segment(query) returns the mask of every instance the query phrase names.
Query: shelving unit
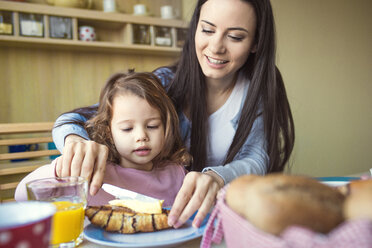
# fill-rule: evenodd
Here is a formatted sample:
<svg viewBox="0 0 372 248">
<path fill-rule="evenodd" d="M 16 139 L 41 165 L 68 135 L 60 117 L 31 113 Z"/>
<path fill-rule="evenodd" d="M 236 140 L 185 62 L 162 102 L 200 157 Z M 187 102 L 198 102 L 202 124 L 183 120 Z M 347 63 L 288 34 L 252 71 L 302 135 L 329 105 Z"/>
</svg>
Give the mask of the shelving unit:
<svg viewBox="0 0 372 248">
<path fill-rule="evenodd" d="M 184 21 L 175 19 L 167 20 L 159 18 L 143 16 L 134 16 L 129 14 L 115 13 L 106 13 L 101 11 L 73 8 L 56 7 L 47 5 L 27 3 L 21 3 L 4 1 L 0 1 L 0 11 L 8 11 L 13 13 L 13 35 L 0 35 L 0 46 L 7 46 L 36 47 L 50 49 L 63 49 L 85 51 L 124 52 L 137 54 L 172 55 L 177 55 L 182 49 L 176 45 L 182 42 L 176 33 L 187 29 L 188 23 Z M 39 14 L 43 15 L 43 19 L 44 37 L 30 37 L 22 36 L 20 32 L 19 13 Z M 56 38 L 51 38 L 49 34 L 49 16 L 66 17 L 72 19 L 72 39 Z M 146 25 L 149 27 L 151 39 L 149 44 L 135 44 L 133 30 L 134 25 Z M 158 27 L 166 27 L 171 29 L 171 46 L 159 46 L 155 44 L 154 30 Z M 88 25 L 94 27 L 97 37 L 97 41 L 81 41 L 78 37 L 78 28 L 84 25 Z"/>
</svg>

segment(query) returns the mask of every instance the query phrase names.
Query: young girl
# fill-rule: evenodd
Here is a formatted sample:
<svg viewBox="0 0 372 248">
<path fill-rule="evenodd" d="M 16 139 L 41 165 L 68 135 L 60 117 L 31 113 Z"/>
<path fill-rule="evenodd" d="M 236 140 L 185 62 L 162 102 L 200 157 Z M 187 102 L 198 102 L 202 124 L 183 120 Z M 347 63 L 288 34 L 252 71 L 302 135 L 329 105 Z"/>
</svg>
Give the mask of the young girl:
<svg viewBox="0 0 372 248">
<path fill-rule="evenodd" d="M 150 73 L 131 73 L 127 75 L 120 73 L 112 76 L 101 91 L 99 108 L 96 115 L 86 123 L 86 128 L 91 139 L 108 147 L 108 161 L 103 182 L 134 191 L 164 200 L 164 206 L 171 206 L 182 184 L 185 173 L 183 165 L 188 164 L 189 156 L 184 148 L 179 132 L 179 126 L 177 114 L 171 101 L 156 76 Z M 43 166 L 25 177 L 17 187 L 15 196 L 15 200 L 27 200 L 25 184 L 33 179 L 57 176 L 55 160 L 52 164 Z M 88 205 L 106 204 L 115 197 L 101 190 L 94 196 L 89 196 Z M 56 159 L 63 159 L 62 156 Z"/>
</svg>

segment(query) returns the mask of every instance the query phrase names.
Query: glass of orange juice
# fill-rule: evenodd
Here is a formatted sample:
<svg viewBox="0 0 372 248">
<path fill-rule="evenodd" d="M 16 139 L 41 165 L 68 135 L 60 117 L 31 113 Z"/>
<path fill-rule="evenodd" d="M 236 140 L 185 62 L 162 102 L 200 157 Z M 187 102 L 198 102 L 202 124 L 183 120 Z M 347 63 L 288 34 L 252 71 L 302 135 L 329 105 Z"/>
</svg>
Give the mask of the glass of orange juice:
<svg viewBox="0 0 372 248">
<path fill-rule="evenodd" d="M 81 177 L 57 177 L 55 178 L 47 178 L 31 181 L 26 184 L 27 192 L 29 200 L 52 202 L 56 208 L 56 212 L 53 217 L 52 222 L 52 232 L 50 246 L 54 248 L 61 247 L 67 248 L 79 245 L 83 241 L 84 213 L 87 202 L 87 196 L 88 184 L 87 180 Z"/>
</svg>

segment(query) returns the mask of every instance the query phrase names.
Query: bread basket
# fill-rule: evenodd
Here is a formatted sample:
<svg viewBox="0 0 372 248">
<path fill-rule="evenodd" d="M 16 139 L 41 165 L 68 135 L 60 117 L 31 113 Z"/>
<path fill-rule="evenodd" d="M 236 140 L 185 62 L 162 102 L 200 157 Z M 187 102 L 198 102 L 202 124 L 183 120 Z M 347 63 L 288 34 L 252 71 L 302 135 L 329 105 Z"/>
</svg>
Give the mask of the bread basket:
<svg viewBox="0 0 372 248">
<path fill-rule="evenodd" d="M 280 236 L 276 236 L 263 232 L 255 227 L 228 207 L 225 201 L 225 195 L 228 184 L 219 192 L 216 205 L 212 212 L 207 224 L 206 230 L 203 236 L 201 248 L 209 248 L 214 243 L 219 244 L 223 238 L 228 248 L 252 247 L 257 248 L 304 248 L 308 247 L 315 248 L 328 248 L 332 247 L 343 248 L 372 248 L 372 222 L 369 220 L 360 220 L 348 221 L 343 223 L 326 235 L 314 232 L 312 230 L 297 226 L 292 226 L 284 231 Z"/>
</svg>

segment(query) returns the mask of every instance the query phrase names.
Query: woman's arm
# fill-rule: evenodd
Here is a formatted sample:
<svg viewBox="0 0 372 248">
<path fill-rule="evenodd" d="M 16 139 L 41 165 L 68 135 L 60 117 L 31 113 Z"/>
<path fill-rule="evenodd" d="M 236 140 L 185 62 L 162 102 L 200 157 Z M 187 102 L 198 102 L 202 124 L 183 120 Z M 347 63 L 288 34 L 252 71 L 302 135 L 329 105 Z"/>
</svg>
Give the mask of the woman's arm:
<svg viewBox="0 0 372 248">
<path fill-rule="evenodd" d="M 254 123 L 251 132 L 243 146 L 235 157 L 233 161 L 227 164 L 218 166 L 205 168 L 202 173 L 198 172 L 191 172 L 186 175 L 184 182 L 177 196 L 168 218 L 168 224 L 176 228 L 180 226 L 185 222 L 197 211 L 198 212 L 194 219 L 193 224 L 194 227 L 199 227 L 202 222 L 207 215 L 209 211 L 214 205 L 218 191 L 226 184 L 238 177 L 245 174 L 264 174 L 267 172 L 268 156 L 266 151 L 265 138 L 263 130 L 263 124 L 262 117 L 258 117 Z"/>
<path fill-rule="evenodd" d="M 91 195 L 95 195 L 101 187 L 105 173 L 106 165 L 108 154 L 108 147 L 93 141 L 87 140 L 75 135 L 67 135 L 65 142 L 65 146 L 61 157 L 57 160 L 56 169 L 56 175 L 60 177 L 73 176 L 80 176 L 86 178 L 90 184 L 89 191 Z"/>
<path fill-rule="evenodd" d="M 76 112 L 65 113 L 58 118 L 55 124 L 52 132 L 54 141 L 57 147 L 63 155 L 57 160 L 56 167 L 56 175 L 61 177 L 70 176 L 81 176 L 87 179 L 90 183 L 90 194 L 95 195 L 101 186 L 103 180 L 108 154 L 108 148 L 105 146 L 90 140 L 86 131 L 82 125 L 76 124 L 79 123 L 83 124 L 88 120 L 87 116 L 93 116 L 98 106 L 94 105 L 83 109 L 80 109 Z"/>
<path fill-rule="evenodd" d="M 81 137 L 86 140 L 90 140 L 88 134 L 84 128 L 85 127 L 83 127 L 79 125 L 71 123 L 75 121 L 84 122 L 84 124 L 87 120 L 85 117 L 78 113 L 74 113 L 70 112 L 71 113 L 67 113 L 63 114 L 57 118 L 56 122 L 55 122 L 53 130 L 52 129 L 53 140 L 58 150 L 62 153 L 65 145 L 65 140 L 68 135 L 76 135 Z"/>
<path fill-rule="evenodd" d="M 266 141 L 264 133 L 263 120 L 262 116 L 258 116 L 253 125 L 252 130 L 244 144 L 232 162 L 228 163 L 228 164 L 210 167 L 206 167 L 203 171 L 204 172 L 211 170 L 217 174 L 223 179 L 225 184 L 229 183 L 236 178 L 242 175 L 249 174 L 254 174 L 263 175 L 267 173 L 268 169 L 268 163 L 269 159 L 268 155 L 266 151 Z"/>
</svg>

